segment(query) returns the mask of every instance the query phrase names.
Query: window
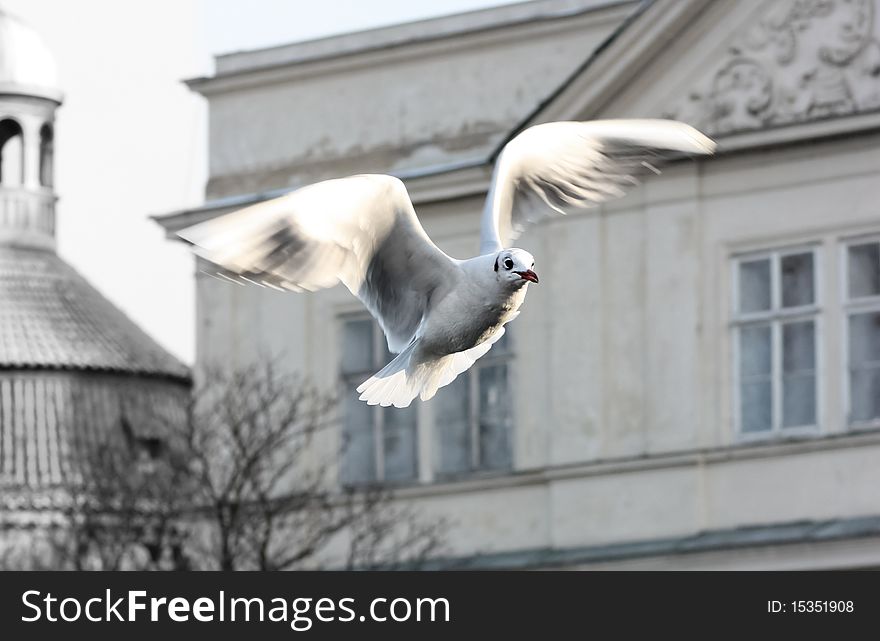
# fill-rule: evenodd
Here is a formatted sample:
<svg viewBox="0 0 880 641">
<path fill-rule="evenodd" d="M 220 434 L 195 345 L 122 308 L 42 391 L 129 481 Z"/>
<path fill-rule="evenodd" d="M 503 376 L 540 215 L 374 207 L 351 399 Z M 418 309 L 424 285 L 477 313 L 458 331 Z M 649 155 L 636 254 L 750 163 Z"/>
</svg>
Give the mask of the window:
<svg viewBox="0 0 880 641">
<path fill-rule="evenodd" d="M 23 134 L 21 126 L 15 121 L 11 119 L 0 120 L 0 184 L 7 185 L 22 185 L 24 180 L 23 169 L 24 164 L 23 153 Z"/>
<path fill-rule="evenodd" d="M 384 336 L 378 325 L 372 318 L 360 316 L 343 319 L 342 332 L 341 373 L 343 387 L 344 441 L 341 475 L 342 482 L 348 486 L 378 482 L 402 482 L 417 479 L 416 403 L 405 409 L 370 406 L 359 400 L 356 388 L 391 360 Z"/>
<path fill-rule="evenodd" d="M 509 381 L 509 363 L 512 357 L 509 329 L 493 348 L 451 384 L 439 391 L 433 403 L 436 453 L 434 458 L 437 475 L 441 477 L 457 476 L 477 471 L 510 469 L 512 465 L 512 452 L 511 443 L 512 421 Z"/>
<path fill-rule="evenodd" d="M 157 436 L 149 436 L 139 435 L 126 417 L 122 415 L 120 423 L 122 432 L 129 450 L 133 454 L 134 462 L 142 473 L 153 473 L 156 469 L 156 462 L 162 458 L 166 451 L 165 442 Z"/>
<path fill-rule="evenodd" d="M 813 427 L 817 422 L 817 324 L 818 312 L 816 284 L 817 251 L 811 247 L 752 255 L 739 258 L 734 263 L 734 316 L 736 384 L 736 411 L 738 428 L 743 435 L 762 435 L 786 433 L 798 428 Z"/>
<path fill-rule="evenodd" d="M 847 336 L 847 378 L 849 405 L 848 422 L 853 425 L 877 423 L 880 419 L 880 239 L 870 241 L 860 240 L 851 242 L 845 247 L 846 285 L 844 289 Z"/>
<path fill-rule="evenodd" d="M 54 144 L 54 136 L 52 126 L 47 123 L 42 126 L 40 130 L 40 150 L 39 179 L 40 185 L 50 187 L 53 185 Z"/>
</svg>

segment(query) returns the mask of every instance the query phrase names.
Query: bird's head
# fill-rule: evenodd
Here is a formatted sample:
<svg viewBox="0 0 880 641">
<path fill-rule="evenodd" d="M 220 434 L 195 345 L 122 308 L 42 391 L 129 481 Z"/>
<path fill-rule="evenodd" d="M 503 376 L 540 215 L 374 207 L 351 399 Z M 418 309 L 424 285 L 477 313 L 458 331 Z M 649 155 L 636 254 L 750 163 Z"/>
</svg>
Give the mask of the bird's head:
<svg viewBox="0 0 880 641">
<path fill-rule="evenodd" d="M 518 288 L 529 282 L 539 283 L 538 275 L 533 271 L 535 265 L 534 256 L 522 249 L 513 248 L 502 250 L 496 255 L 494 263 L 494 271 L 499 282 L 510 284 Z"/>
</svg>

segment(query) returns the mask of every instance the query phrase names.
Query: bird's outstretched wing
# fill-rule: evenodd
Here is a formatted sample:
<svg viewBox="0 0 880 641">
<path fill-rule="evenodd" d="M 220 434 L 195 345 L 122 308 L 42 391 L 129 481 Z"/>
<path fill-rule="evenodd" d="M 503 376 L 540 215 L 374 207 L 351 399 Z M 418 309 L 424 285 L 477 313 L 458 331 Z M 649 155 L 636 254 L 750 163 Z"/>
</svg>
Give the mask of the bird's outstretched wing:
<svg viewBox="0 0 880 641">
<path fill-rule="evenodd" d="M 538 125 L 525 130 L 505 146 L 497 161 L 482 220 L 481 254 L 495 252 L 505 247 L 520 234 L 526 224 L 579 207 L 588 207 L 622 195 L 646 173 L 659 173 L 653 163 L 678 155 L 712 154 L 716 144 L 691 126 L 668 120 L 602 120 L 583 122 L 556 122 Z"/>
<path fill-rule="evenodd" d="M 316 183 L 281 197 L 252 206 L 182 230 L 179 235 L 193 244 L 197 255 L 222 268 L 221 275 L 272 287 L 296 291 L 321 289 L 342 282 L 359 297 L 383 328 L 391 351 L 399 352 L 411 341 L 430 303 L 447 284 L 455 262 L 434 245 L 420 224 L 403 183 L 396 178 L 384 175 L 361 175 Z"/>
</svg>

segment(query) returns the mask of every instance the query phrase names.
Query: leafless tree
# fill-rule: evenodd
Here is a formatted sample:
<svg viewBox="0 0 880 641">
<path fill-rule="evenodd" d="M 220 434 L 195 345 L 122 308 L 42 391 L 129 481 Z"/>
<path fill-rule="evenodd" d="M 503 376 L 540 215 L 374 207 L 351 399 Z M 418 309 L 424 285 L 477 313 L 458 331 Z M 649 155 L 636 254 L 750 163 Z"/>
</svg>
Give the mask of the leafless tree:
<svg viewBox="0 0 880 641">
<path fill-rule="evenodd" d="M 194 503 L 200 507 L 205 519 L 195 519 L 205 527 L 202 537 L 193 536 L 199 566 L 230 570 L 240 569 L 281 570 L 334 564 L 352 568 L 373 565 L 417 564 L 439 549 L 445 525 L 424 519 L 411 509 L 398 507 L 387 489 L 379 487 L 339 488 L 332 473 L 340 454 L 337 447 L 325 447 L 332 438 L 334 398 L 320 393 L 297 377 L 282 374 L 270 363 L 229 373 L 214 371 L 204 373 L 196 387 L 191 420 L 187 427 L 185 450 L 194 479 Z M 328 551 L 333 547 L 348 550 L 339 559 Z"/>
<path fill-rule="evenodd" d="M 145 441 L 132 435 L 139 430 L 125 425 L 89 450 L 78 467 L 83 471 L 70 486 L 66 526 L 51 533 L 56 567 L 79 569 L 176 569 L 281 570 L 307 568 L 415 567 L 440 550 L 446 524 L 426 517 L 394 500 L 393 492 L 383 486 L 340 488 L 333 473 L 340 456 L 334 429 L 334 399 L 294 376 L 280 373 L 272 363 L 229 372 L 214 370 L 202 372 L 191 396 L 188 420 L 162 427 L 162 438 Z"/>
<path fill-rule="evenodd" d="M 182 551 L 182 541 L 178 521 L 187 508 L 186 503 L 177 491 L 187 480 L 183 469 L 169 452 L 153 460 L 144 460 L 136 450 L 113 443 L 104 443 L 92 453 L 83 476 L 85 480 L 72 491 L 69 518 L 69 539 L 73 552 L 71 556 L 75 569 L 186 569 L 187 563 Z"/>
<path fill-rule="evenodd" d="M 141 443 L 133 441 L 122 425 L 122 434 L 107 434 L 100 441 L 80 450 L 75 473 L 68 481 L 63 508 L 63 525 L 45 533 L 44 541 L 52 545 L 50 556 L 57 567 L 79 570 L 170 569 L 187 569 L 190 565 L 184 553 L 184 533 L 180 525 L 190 505 L 180 490 L 189 483 L 189 476 L 180 451 L 169 448 L 159 452 L 146 453 Z"/>
</svg>

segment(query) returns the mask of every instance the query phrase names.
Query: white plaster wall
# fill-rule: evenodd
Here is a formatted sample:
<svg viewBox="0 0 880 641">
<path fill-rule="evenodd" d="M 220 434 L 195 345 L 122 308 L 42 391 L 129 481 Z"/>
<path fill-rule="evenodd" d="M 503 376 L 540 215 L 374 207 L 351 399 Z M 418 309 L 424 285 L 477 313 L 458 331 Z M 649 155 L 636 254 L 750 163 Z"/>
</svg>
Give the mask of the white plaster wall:
<svg viewBox="0 0 880 641">
<path fill-rule="evenodd" d="M 425 516 L 442 516 L 450 523 L 445 552 L 452 556 L 558 547 L 566 548 L 691 535 L 699 531 L 786 522 L 842 518 L 877 514 L 880 504 L 875 489 L 880 481 L 880 439 L 874 437 L 854 447 L 829 445 L 812 448 L 799 443 L 781 447 L 769 457 L 756 447 L 729 457 L 718 455 L 669 460 L 668 464 L 629 462 L 615 470 L 613 466 L 582 466 L 568 471 L 436 486 L 403 491 L 401 500 L 418 508 Z"/>
<path fill-rule="evenodd" d="M 360 55 L 355 62 L 307 63 L 291 69 L 291 78 L 262 82 L 257 75 L 244 90 L 210 92 L 210 197 L 306 183 L 322 177 L 369 171 L 395 171 L 471 159 L 488 149 L 576 69 L 632 8 L 626 5 L 599 10 L 573 19 L 456 36 L 437 42 L 416 43 Z"/>
</svg>

